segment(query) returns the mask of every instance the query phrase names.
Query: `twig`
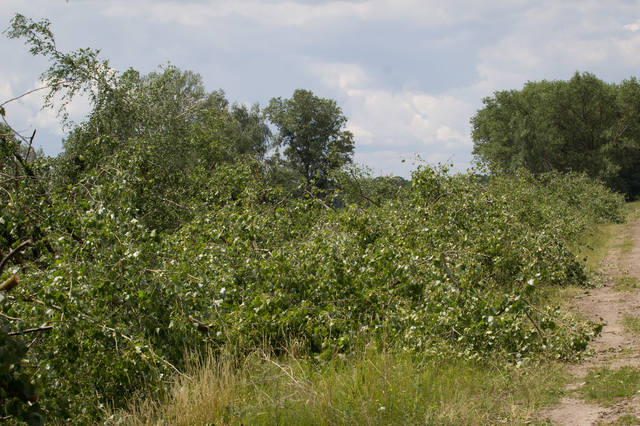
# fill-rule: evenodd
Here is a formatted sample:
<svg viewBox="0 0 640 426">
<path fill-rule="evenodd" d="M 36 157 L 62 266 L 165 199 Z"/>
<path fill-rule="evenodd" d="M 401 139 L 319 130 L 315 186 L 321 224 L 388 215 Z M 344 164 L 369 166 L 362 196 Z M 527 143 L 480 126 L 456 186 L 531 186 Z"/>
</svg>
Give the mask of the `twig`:
<svg viewBox="0 0 640 426">
<path fill-rule="evenodd" d="M 40 336 L 39 333 L 27 346 L 27 350 L 30 349 L 31 346 L 37 341 Z"/>
<path fill-rule="evenodd" d="M 198 331 L 203 332 L 208 332 L 210 327 L 206 324 L 196 319 L 191 316 L 189 316 L 188 319 L 190 321 L 197 325 L 197 327 Z"/>
<path fill-rule="evenodd" d="M 61 85 L 74 82 L 78 80 L 66 80 L 57 83 L 48 85 L 33 89 L 13 98 L 10 99 L 0 104 L 0 108 L 1 107 L 11 102 L 15 101 L 33 93 L 42 90 Z"/>
<path fill-rule="evenodd" d="M 369 202 L 377 207 L 380 207 L 380 204 L 372 199 L 365 195 L 364 194 L 358 186 L 358 195 L 362 198 Z"/>
<path fill-rule="evenodd" d="M 330 206 L 327 205 L 324 201 L 317 197 L 309 191 L 310 190 L 305 189 L 305 193 L 311 197 L 313 199 L 318 202 L 324 207 L 328 210 L 332 210 Z"/>
<path fill-rule="evenodd" d="M 162 362 L 168 366 L 176 372 L 176 373 L 190 381 L 193 381 L 193 378 L 186 374 L 182 372 L 176 367 L 168 361 L 162 357 L 158 356 L 153 350 L 150 344 L 147 347 L 149 351 L 154 357 Z"/>
<path fill-rule="evenodd" d="M 9 336 L 20 335 L 37 332 L 45 331 L 55 328 L 52 326 L 44 326 L 42 327 L 28 329 L 17 332 L 13 332 L 7 333 Z"/>
<path fill-rule="evenodd" d="M 34 129 L 34 130 L 31 137 L 29 141 L 29 144 L 26 156 L 26 161 L 28 161 L 29 160 L 29 156 L 31 152 L 33 141 L 36 134 L 36 129 Z"/>
<path fill-rule="evenodd" d="M 32 239 L 28 239 L 20 244 L 15 248 L 10 251 L 0 262 L 0 272 L 1 274 L 4 269 L 5 265 L 8 260 L 14 255 L 25 248 L 27 246 L 32 243 Z"/>
<path fill-rule="evenodd" d="M 23 320 L 21 318 L 17 318 L 9 316 L 1 312 L 0 311 L 0 316 L 6 319 L 14 321 L 19 321 Z"/>
<path fill-rule="evenodd" d="M 528 318 L 534 326 L 538 332 L 541 338 L 545 336 L 544 335 L 541 330 L 537 324 L 530 315 L 528 311 L 526 310 L 525 309 L 525 313 Z"/>
</svg>

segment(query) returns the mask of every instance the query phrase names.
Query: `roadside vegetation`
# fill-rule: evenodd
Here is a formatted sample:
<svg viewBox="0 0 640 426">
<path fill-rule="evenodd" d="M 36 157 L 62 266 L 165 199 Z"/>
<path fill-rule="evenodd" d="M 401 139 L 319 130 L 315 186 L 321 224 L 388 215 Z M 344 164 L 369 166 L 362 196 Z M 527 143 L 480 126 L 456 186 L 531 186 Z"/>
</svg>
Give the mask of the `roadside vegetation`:
<svg viewBox="0 0 640 426">
<path fill-rule="evenodd" d="M 35 22 L 17 14 L 7 35 L 25 40 L 31 52 L 51 60 L 45 75 L 51 100 L 86 93 L 93 108 L 86 121 L 72 126 L 59 156 L 51 159 L 32 150 L 33 139 L 12 129 L 8 104 L 1 104 L 0 204 L 0 417 L 11 422 L 100 422 L 144 424 L 268 424 L 491 423 L 528 421 L 536 408 L 557 399 L 565 379 L 558 362 L 578 359 L 603 325 L 580 320 L 559 306 L 550 290 L 589 286 L 583 250 L 585 235 L 597 225 L 624 220 L 624 197 L 586 174 L 530 171 L 451 173 L 447 166 L 419 166 L 408 181 L 398 177 L 372 177 L 352 164 L 354 137 L 345 128 L 346 119 L 335 102 L 298 89 L 290 99 L 274 98 L 265 110 L 230 103 L 221 91 L 206 93 L 199 75 L 168 66 L 144 76 L 133 70 L 117 73 L 90 48 L 67 53 L 57 50 L 48 21 Z"/>
<path fill-rule="evenodd" d="M 115 413 L 110 418 L 113 424 L 120 422 L 135 425 L 157 424 L 161 423 L 182 425 L 209 424 L 395 424 L 470 424 L 523 423 L 533 418 L 537 409 L 556 400 L 566 378 L 559 364 L 547 364 L 545 369 L 472 362 L 459 359 L 420 359 L 410 354 L 365 350 L 346 357 L 319 364 L 309 360 L 288 356 L 276 358 L 257 353 L 249 357 L 238 367 L 227 359 L 210 357 L 192 371 L 194 380 L 178 379 L 164 399 L 136 403 L 125 413 Z"/>
</svg>

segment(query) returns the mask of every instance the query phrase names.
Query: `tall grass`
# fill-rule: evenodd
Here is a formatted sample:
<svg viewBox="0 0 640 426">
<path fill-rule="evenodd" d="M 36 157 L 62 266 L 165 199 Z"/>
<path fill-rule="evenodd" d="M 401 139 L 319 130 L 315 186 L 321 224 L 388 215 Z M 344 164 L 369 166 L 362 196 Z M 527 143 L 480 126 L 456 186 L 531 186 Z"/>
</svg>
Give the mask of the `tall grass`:
<svg viewBox="0 0 640 426">
<path fill-rule="evenodd" d="M 371 350 L 345 359 L 338 359 L 322 364 L 290 356 L 278 359 L 258 353 L 251 355 L 240 364 L 231 357 L 215 357 L 211 355 L 190 367 L 192 379 L 180 378 L 175 382 L 165 399 L 160 401 L 139 401 L 132 404 L 129 411 L 113 413 L 109 418 L 112 423 L 136 425 L 172 424 L 179 425 L 234 424 L 268 425 L 277 424 L 297 425 L 384 424 L 449 424 L 453 425 L 468 424 L 523 423 L 533 419 L 536 408 L 554 401 L 559 395 L 566 376 L 557 365 L 514 367 L 496 367 L 455 360 L 420 360 L 405 354 L 386 353 Z"/>
</svg>

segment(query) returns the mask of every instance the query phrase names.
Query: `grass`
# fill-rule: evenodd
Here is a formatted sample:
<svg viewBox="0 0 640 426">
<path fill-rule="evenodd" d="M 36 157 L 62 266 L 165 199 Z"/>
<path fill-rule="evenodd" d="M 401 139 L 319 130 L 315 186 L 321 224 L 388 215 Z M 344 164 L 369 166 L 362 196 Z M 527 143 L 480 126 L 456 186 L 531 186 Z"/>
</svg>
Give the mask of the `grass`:
<svg viewBox="0 0 640 426">
<path fill-rule="evenodd" d="M 276 359 L 255 354 L 239 365 L 229 359 L 209 357 L 201 364 L 193 367 L 194 380 L 181 379 L 176 382 L 163 402 L 143 401 L 132 405 L 130 411 L 112 414 L 111 421 L 134 425 L 167 424 L 183 425 L 236 424 L 269 425 L 273 424 L 314 425 L 432 424 L 453 425 L 471 424 L 524 423 L 533 420 L 536 409 L 557 400 L 567 379 L 560 366 L 552 364 L 524 367 L 492 367 L 462 361 L 416 360 L 407 355 L 383 353 L 369 351 L 354 358 L 334 361 L 320 365 L 315 362 L 291 357 Z"/>
<path fill-rule="evenodd" d="M 618 249 L 621 255 L 629 253 L 633 248 L 633 239 L 631 233 L 627 232 L 630 228 L 630 223 L 640 219 L 640 201 L 636 201 L 625 204 L 625 213 L 626 223 L 616 224 L 602 224 L 596 225 L 588 232 L 577 247 L 579 258 L 584 260 L 586 269 L 593 281 L 597 281 L 596 277 L 601 273 L 602 262 L 610 251 L 614 248 Z M 620 235 L 624 235 L 621 242 L 616 241 Z"/>
<path fill-rule="evenodd" d="M 627 203 L 625 207 L 626 207 L 626 215 L 627 223 L 630 223 L 640 218 L 640 201 L 634 201 L 636 202 Z M 633 248 L 634 243 L 632 234 L 628 231 L 624 236 L 622 242 L 616 247 L 620 249 L 621 254 L 628 254 Z"/>
<path fill-rule="evenodd" d="M 632 235 L 628 234 L 627 233 L 624 237 L 622 242 L 617 246 L 620 250 L 622 255 L 623 254 L 628 254 L 633 248 L 633 244 L 634 244 Z"/>
<path fill-rule="evenodd" d="M 614 288 L 619 291 L 625 292 L 629 292 L 634 291 L 638 288 L 638 284 L 640 280 L 636 277 L 630 276 L 621 276 L 623 277 L 618 277 L 614 279 Z"/>
<path fill-rule="evenodd" d="M 626 332 L 636 335 L 640 334 L 640 317 L 625 314 L 623 317 L 622 324 Z"/>
<path fill-rule="evenodd" d="M 611 423 L 611 425 L 619 426 L 634 425 L 640 425 L 640 418 L 636 417 L 635 415 L 629 414 L 625 414 L 617 419 L 614 423 Z"/>
<path fill-rule="evenodd" d="M 585 261 L 587 271 L 592 275 L 599 272 L 602 262 L 610 250 L 614 245 L 615 240 L 625 226 L 624 224 L 607 224 L 594 227 L 586 236 L 578 252 L 578 257 Z"/>
<path fill-rule="evenodd" d="M 582 388 L 582 395 L 588 401 L 602 404 L 609 405 L 622 398 L 630 398 L 640 390 L 640 369 L 631 367 L 623 367 L 614 371 L 605 367 L 590 371 L 585 379 L 585 384 Z"/>
</svg>

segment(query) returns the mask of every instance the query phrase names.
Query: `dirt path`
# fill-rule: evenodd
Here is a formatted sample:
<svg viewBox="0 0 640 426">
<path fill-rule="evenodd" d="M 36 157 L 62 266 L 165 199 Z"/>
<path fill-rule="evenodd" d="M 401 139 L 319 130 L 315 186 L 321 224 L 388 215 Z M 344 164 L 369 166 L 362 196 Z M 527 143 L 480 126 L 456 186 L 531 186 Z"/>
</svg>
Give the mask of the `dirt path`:
<svg viewBox="0 0 640 426">
<path fill-rule="evenodd" d="M 592 343 L 595 355 L 580 363 L 570 367 L 570 372 L 575 378 L 575 382 L 568 386 L 567 391 L 577 391 L 584 383 L 584 379 L 589 371 L 604 367 L 615 369 L 624 366 L 640 366 L 640 337 L 625 332 L 622 319 L 627 315 L 640 316 L 640 288 L 634 288 L 631 284 L 626 292 L 618 288 L 625 283 L 632 283 L 640 279 L 640 219 L 628 225 L 623 233 L 621 234 L 603 262 L 603 269 L 605 274 L 604 285 L 599 288 L 591 289 L 575 298 L 574 306 L 580 312 L 593 320 L 603 319 L 606 323 L 601 336 Z M 633 415 L 640 418 L 640 392 L 631 398 L 622 401 L 610 406 L 602 406 L 588 403 L 581 399 L 578 392 L 569 392 L 569 396 L 562 399 L 559 404 L 545 411 L 542 416 L 559 425 L 585 425 L 614 423 L 623 415 Z"/>
</svg>

